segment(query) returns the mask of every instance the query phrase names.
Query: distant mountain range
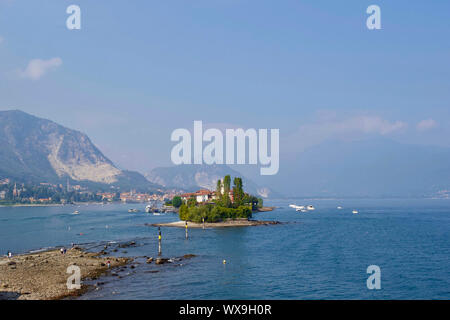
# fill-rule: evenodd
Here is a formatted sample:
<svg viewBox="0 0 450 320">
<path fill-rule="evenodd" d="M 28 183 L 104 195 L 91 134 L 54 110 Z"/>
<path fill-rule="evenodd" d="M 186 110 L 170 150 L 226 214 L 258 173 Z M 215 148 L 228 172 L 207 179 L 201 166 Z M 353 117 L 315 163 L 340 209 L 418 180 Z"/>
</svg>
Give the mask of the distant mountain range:
<svg viewBox="0 0 450 320">
<path fill-rule="evenodd" d="M 123 188 L 138 188 L 153 189 L 161 187 L 150 182 L 137 172 L 126 171 L 118 169 L 90 140 L 86 135 L 80 132 L 66 128 L 51 121 L 39 118 L 18 110 L 0 111 L 0 177 L 6 177 L 17 181 L 37 183 L 43 182 L 64 183 L 68 180 L 72 183 L 85 184 L 100 186 L 115 186 Z"/>
<path fill-rule="evenodd" d="M 405 144 L 382 138 L 374 138 L 358 141 L 345 142 L 341 141 L 330 141 L 310 148 L 302 152 L 291 154 L 290 158 L 286 156 L 281 157 L 280 170 L 278 174 L 265 180 L 264 183 L 268 183 L 286 196 L 299 197 L 429 197 L 438 196 L 446 190 L 450 190 L 450 148 Z"/>
<path fill-rule="evenodd" d="M 179 166 L 167 167 L 161 167 L 153 169 L 150 173 L 146 175 L 147 179 L 152 182 L 168 188 L 173 188 L 182 189 L 188 191 L 194 191 L 203 188 L 211 190 L 215 190 L 216 188 L 217 181 L 227 175 L 231 176 L 232 182 L 234 177 L 242 177 L 243 181 L 244 189 L 251 194 L 266 198 L 276 196 L 276 194 L 270 189 L 266 187 L 261 187 L 235 170 L 225 165 L 177 165 Z"/>
<path fill-rule="evenodd" d="M 225 165 L 185 165 L 155 168 L 145 177 L 139 173 L 120 169 L 99 150 L 84 133 L 66 128 L 51 121 L 39 118 L 15 109 L 14 111 L 0 111 L 0 178 L 9 178 L 14 181 L 38 183 L 45 182 L 65 184 L 68 179 L 71 185 L 76 184 L 107 189 L 113 186 L 128 190 L 133 189 L 153 191 L 162 188 L 192 191 L 202 188 L 215 190 L 217 180 L 229 174 L 233 178 L 237 176 L 242 177 L 245 190 L 254 195 L 273 198 L 280 196 L 273 189 L 288 197 L 419 197 L 448 196 L 450 188 L 450 148 L 404 144 L 385 139 L 368 139 L 350 142 L 330 141 L 310 148 L 302 152 L 295 152 L 295 147 L 280 156 L 280 172 L 273 176 L 259 176 L 257 168 L 240 167 L 236 170 Z"/>
</svg>

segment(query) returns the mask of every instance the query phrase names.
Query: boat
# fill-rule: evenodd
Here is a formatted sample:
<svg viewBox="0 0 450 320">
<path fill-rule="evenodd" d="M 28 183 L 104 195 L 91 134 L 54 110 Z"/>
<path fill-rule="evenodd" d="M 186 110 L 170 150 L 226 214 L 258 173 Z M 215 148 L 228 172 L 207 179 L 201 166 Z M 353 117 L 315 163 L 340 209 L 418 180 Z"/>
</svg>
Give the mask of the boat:
<svg viewBox="0 0 450 320">
<path fill-rule="evenodd" d="M 360 213 L 356 210 L 353 210 L 352 212 L 353 214 L 357 214 Z"/>
<path fill-rule="evenodd" d="M 339 210 L 343 209 L 343 207 L 339 206 L 336 208 Z"/>
<path fill-rule="evenodd" d="M 300 206 L 292 204 L 288 206 L 297 210 L 295 211 L 297 211 L 301 210 L 305 208 L 304 206 Z"/>
<path fill-rule="evenodd" d="M 134 209 L 130 209 L 127 211 L 131 213 L 131 212 L 135 213 L 140 211 L 138 209 L 132 208 Z"/>
<path fill-rule="evenodd" d="M 314 206 L 310 205 L 309 205 L 305 208 L 309 211 L 315 210 Z"/>
<path fill-rule="evenodd" d="M 303 213 L 307 212 L 309 210 L 305 209 L 300 209 L 296 210 L 299 211 Z"/>
<path fill-rule="evenodd" d="M 151 205 L 147 205 L 145 209 L 145 212 L 148 213 L 159 213 L 160 211 L 159 209 Z"/>
<path fill-rule="evenodd" d="M 71 214 L 78 215 L 79 213 L 79 211 L 77 210 L 75 211 Z"/>
</svg>

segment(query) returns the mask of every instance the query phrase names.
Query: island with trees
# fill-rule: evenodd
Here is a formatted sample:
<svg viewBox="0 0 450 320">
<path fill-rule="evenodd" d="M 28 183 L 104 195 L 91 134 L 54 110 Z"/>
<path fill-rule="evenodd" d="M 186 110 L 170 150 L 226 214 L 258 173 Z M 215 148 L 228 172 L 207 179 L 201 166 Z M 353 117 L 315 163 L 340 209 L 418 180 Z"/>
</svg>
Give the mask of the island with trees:
<svg viewBox="0 0 450 320">
<path fill-rule="evenodd" d="M 262 211 L 269 211 L 274 208 L 267 207 L 263 207 L 263 200 L 244 191 L 242 178 L 236 176 L 233 180 L 233 186 L 231 186 L 231 177 L 228 175 L 221 180 L 217 180 L 216 191 L 200 190 L 194 193 L 186 193 L 175 197 L 166 204 L 171 205 L 178 209 L 180 221 L 171 223 L 157 224 L 153 226 L 166 226 L 185 227 L 187 223 L 192 227 L 204 227 L 206 223 L 209 227 L 214 226 L 243 226 L 269 224 L 278 223 L 274 221 L 261 221 L 251 220 L 253 212 Z"/>
</svg>

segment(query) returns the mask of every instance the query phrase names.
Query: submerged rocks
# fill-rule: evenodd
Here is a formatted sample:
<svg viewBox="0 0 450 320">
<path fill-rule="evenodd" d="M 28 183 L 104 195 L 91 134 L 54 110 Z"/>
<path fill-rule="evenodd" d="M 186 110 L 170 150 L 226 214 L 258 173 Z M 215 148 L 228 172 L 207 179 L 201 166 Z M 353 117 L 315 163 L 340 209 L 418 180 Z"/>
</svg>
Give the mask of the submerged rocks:
<svg viewBox="0 0 450 320">
<path fill-rule="evenodd" d="M 190 259 L 197 256 L 194 254 L 186 254 L 181 257 L 167 258 L 156 258 L 155 263 L 159 265 L 161 264 L 172 263 L 183 260 L 184 259 Z M 147 263 L 150 263 L 154 261 L 153 258 L 149 258 L 148 260 L 147 258 Z"/>
<path fill-rule="evenodd" d="M 129 241 L 131 242 L 122 243 L 117 246 L 120 248 L 126 248 L 134 246 L 136 246 L 136 242 L 134 241 Z"/>
<path fill-rule="evenodd" d="M 159 265 L 160 264 L 168 263 L 169 261 L 169 259 L 167 258 L 157 258 L 155 262 L 155 263 Z"/>
</svg>

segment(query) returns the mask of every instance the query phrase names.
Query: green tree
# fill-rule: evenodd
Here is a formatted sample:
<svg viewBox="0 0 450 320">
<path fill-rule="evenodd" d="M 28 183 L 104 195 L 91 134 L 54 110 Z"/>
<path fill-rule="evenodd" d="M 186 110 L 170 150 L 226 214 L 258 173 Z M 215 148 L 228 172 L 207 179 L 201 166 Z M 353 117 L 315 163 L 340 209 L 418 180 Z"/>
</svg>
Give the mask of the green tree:
<svg viewBox="0 0 450 320">
<path fill-rule="evenodd" d="M 176 196 L 175 197 L 174 196 L 172 200 L 172 204 L 175 208 L 179 208 L 182 204 L 182 200 L 180 196 Z"/>
<path fill-rule="evenodd" d="M 189 211 L 187 205 L 183 204 L 180 207 L 179 212 L 179 216 L 180 220 L 186 221 L 187 219 L 188 221 L 188 217 Z"/>
<path fill-rule="evenodd" d="M 223 206 L 228 208 L 231 207 L 232 204 L 229 195 L 231 182 L 231 178 L 230 175 L 226 175 L 223 180 L 224 191 L 222 197 L 222 204 Z"/>
<path fill-rule="evenodd" d="M 234 203 L 235 207 L 238 207 L 244 204 L 244 195 L 242 179 L 243 178 L 235 177 L 233 183 L 234 183 L 233 192 Z"/>
<path fill-rule="evenodd" d="M 197 204 L 196 198 L 194 197 L 190 197 L 187 201 L 187 206 L 190 207 L 195 207 Z"/>
<path fill-rule="evenodd" d="M 222 183 L 220 179 L 217 181 L 216 190 L 216 203 L 219 204 L 221 203 L 222 197 Z"/>
<path fill-rule="evenodd" d="M 258 200 L 257 204 L 258 208 L 262 208 L 263 206 L 263 199 L 262 198 L 258 198 Z"/>
</svg>

